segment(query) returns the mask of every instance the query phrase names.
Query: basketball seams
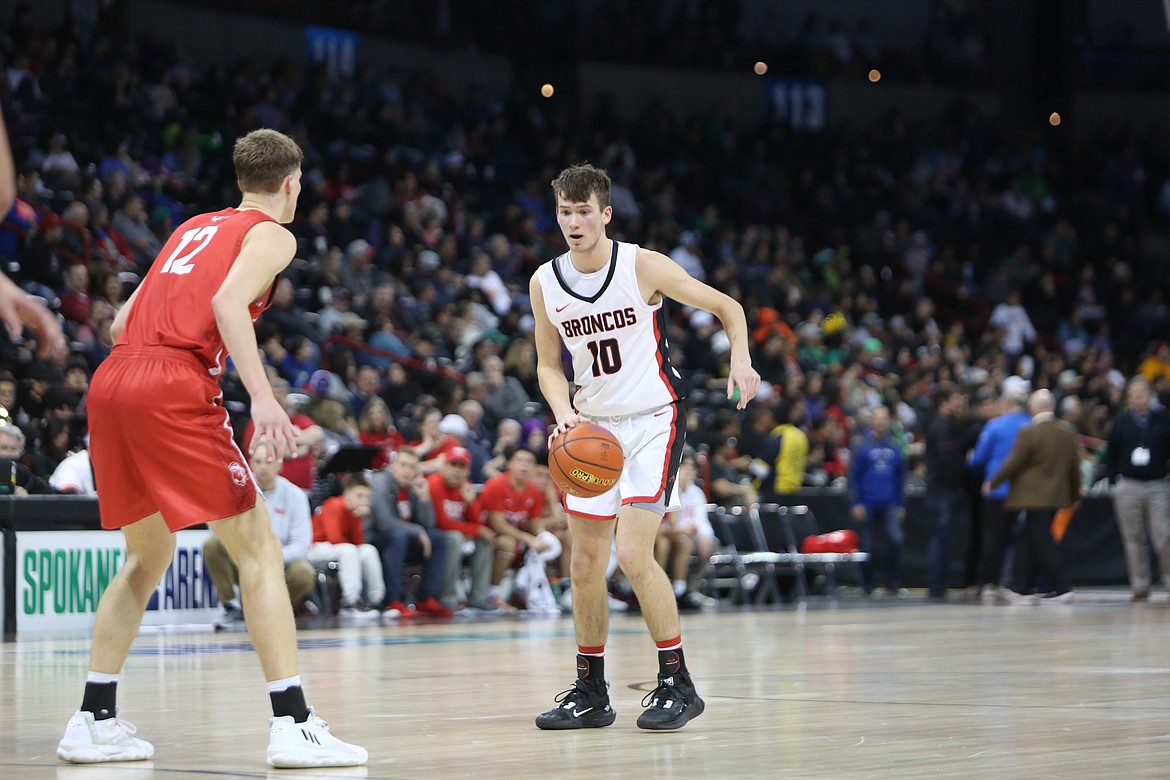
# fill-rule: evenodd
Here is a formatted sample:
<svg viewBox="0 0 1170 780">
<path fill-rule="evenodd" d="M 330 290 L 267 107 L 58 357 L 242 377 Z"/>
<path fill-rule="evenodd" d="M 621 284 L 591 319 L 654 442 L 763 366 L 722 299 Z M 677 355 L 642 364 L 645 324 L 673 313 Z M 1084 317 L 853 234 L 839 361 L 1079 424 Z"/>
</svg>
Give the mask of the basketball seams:
<svg viewBox="0 0 1170 780">
<path fill-rule="evenodd" d="M 573 484 L 572 480 L 557 459 L 556 455 L 557 451 L 564 448 L 559 443 L 550 451 L 548 460 L 550 468 L 550 475 L 561 489 L 566 492 L 564 486 Z M 554 467 L 556 472 L 560 473 L 559 480 L 554 472 Z"/>
<path fill-rule="evenodd" d="M 592 440 L 599 440 L 608 445 L 613 446 L 609 440 L 602 437 L 589 437 L 588 439 L 584 438 L 575 439 L 569 442 L 565 442 L 561 447 L 570 458 L 580 464 L 586 465 L 620 474 L 623 468 L 616 468 L 612 465 L 593 461 L 577 455 L 570 449 L 569 445 Z M 581 444 L 578 448 L 585 445 Z"/>
<path fill-rule="evenodd" d="M 574 427 L 558 438 L 549 452 L 550 474 L 561 489 L 565 492 L 580 498 L 589 498 L 601 495 L 612 489 L 621 475 L 624 465 L 624 453 L 615 436 L 605 428 L 591 424 L 587 426 Z M 597 462 L 598 453 L 591 453 L 588 459 L 579 457 L 578 452 L 599 448 L 616 448 L 618 466 Z M 583 481 L 573 476 L 574 469 L 595 481 Z M 596 484 L 608 480 L 609 486 Z M 561 463 L 563 457 L 567 462 Z"/>
</svg>

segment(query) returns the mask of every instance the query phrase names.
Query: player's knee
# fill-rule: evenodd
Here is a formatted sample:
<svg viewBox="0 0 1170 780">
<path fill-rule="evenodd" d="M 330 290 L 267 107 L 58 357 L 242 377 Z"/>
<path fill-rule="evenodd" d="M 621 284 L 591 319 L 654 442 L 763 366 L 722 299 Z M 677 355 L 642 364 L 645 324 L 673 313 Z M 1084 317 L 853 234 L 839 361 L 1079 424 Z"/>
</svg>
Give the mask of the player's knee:
<svg viewBox="0 0 1170 780">
<path fill-rule="evenodd" d="M 632 579 L 641 575 L 648 567 L 656 565 L 651 550 L 647 547 L 630 544 L 618 544 L 617 555 L 618 564 L 627 577 Z"/>
<path fill-rule="evenodd" d="M 604 578 L 605 569 L 608 562 L 608 557 L 603 558 L 584 551 L 579 546 L 574 552 L 570 563 L 571 578 L 576 581 L 599 579 Z"/>
</svg>

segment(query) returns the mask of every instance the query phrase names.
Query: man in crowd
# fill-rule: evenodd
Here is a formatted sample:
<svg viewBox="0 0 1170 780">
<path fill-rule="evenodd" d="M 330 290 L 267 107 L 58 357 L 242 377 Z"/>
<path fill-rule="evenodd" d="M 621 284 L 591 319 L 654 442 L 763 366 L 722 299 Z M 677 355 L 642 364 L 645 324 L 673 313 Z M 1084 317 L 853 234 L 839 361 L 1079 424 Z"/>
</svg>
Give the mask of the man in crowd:
<svg viewBox="0 0 1170 780">
<path fill-rule="evenodd" d="M 457 600 L 457 584 L 464 555 L 469 555 L 472 572 L 471 590 L 465 602 L 472 608 L 488 610 L 502 609 L 504 605 L 500 598 L 489 599 L 495 532 L 479 520 L 481 512 L 475 486 L 467 479 L 471 464 L 471 455 L 465 448 L 456 447 L 446 452 L 446 461 L 439 471 L 429 475 L 427 479 L 439 529 L 447 534 L 449 554 L 441 601 L 451 604 Z"/>
<path fill-rule="evenodd" d="M 880 406 L 872 411 L 870 429 L 854 441 L 850 472 L 850 483 L 854 496 L 851 514 L 858 525 L 861 549 L 870 553 L 870 559 L 862 564 L 863 584 L 867 595 L 874 593 L 879 579 L 884 588 L 893 595 L 900 594 L 900 563 L 904 538 L 903 527 L 905 516 L 904 490 L 906 469 L 901 449 L 890 434 L 890 415 L 888 407 Z M 878 533 L 885 537 L 885 552 L 880 576 L 875 570 L 875 540 Z"/>
<path fill-rule="evenodd" d="M 967 464 L 977 471 L 984 481 L 997 472 L 1010 453 L 1020 430 L 1031 422 L 1031 416 L 1027 413 L 1028 385 L 1017 377 L 1005 379 L 1001 402 L 1002 413 L 988 422 L 982 430 Z M 983 534 L 981 542 L 982 552 L 979 575 L 980 596 L 983 601 L 993 601 L 1001 584 L 1001 576 L 1017 513 L 1006 512 L 1004 504 L 1010 485 L 1005 481 L 987 493 L 983 500 Z"/>
<path fill-rule="evenodd" d="M 928 423 L 925 439 L 925 456 L 927 467 L 925 504 L 932 523 L 928 552 L 928 590 L 930 599 L 940 601 L 945 599 L 950 567 L 951 542 L 962 511 L 964 500 L 963 491 L 965 467 L 965 453 L 961 445 L 962 431 L 960 419 L 966 400 L 956 385 L 950 382 L 941 382 L 934 393 L 935 417 Z"/>
<path fill-rule="evenodd" d="M 493 542 L 495 552 L 492 570 L 492 589 L 489 598 L 494 603 L 500 599 L 499 587 L 505 572 L 521 556 L 524 546 L 541 552 L 547 545 L 536 537 L 544 530 L 544 523 L 549 517 L 542 491 L 531 481 L 537 460 L 533 451 L 518 446 L 508 456 L 506 472 L 490 479 L 485 483 L 479 498 L 479 506 L 486 519 L 486 525 L 497 534 Z"/>
<path fill-rule="evenodd" d="M 1153 408 L 1151 388 L 1147 380 L 1139 375 L 1130 381 L 1127 391 L 1128 408 L 1116 415 L 1107 444 L 1106 469 L 1109 481 L 1115 485 L 1112 497 L 1125 551 L 1133 601 L 1147 601 L 1152 581 L 1149 562 L 1151 543 L 1157 555 L 1164 584 L 1169 579 L 1170 563 L 1170 483 L 1166 482 L 1168 460 L 1170 456 L 1170 416 L 1164 407 Z"/>
<path fill-rule="evenodd" d="M 391 454 L 390 464 L 368 477 L 373 492 L 371 510 L 366 521 L 369 541 L 380 551 L 386 590 L 385 600 L 388 609 L 399 611 L 404 618 L 417 613 L 445 617 L 453 615 L 454 611 L 440 602 L 438 598 L 443 587 L 448 555 L 461 552 L 456 548 L 452 551 L 445 533 L 436 527 L 435 509 L 427 482 L 420 472 L 418 455 L 410 449 L 403 448 Z M 421 583 L 413 606 L 406 604 L 402 579 L 403 565 L 407 563 L 422 563 Z"/>
<path fill-rule="evenodd" d="M 249 462 L 257 486 L 261 491 L 268 508 L 273 530 L 281 546 L 286 585 L 291 603 L 295 606 L 301 603 L 312 589 L 316 578 L 315 570 L 306 558 L 312 538 L 312 522 L 308 498 L 303 491 L 278 474 L 279 463 L 261 456 L 252 455 Z M 216 630 L 227 630 L 243 626 L 244 615 L 238 593 L 239 571 L 219 537 L 211 534 L 204 543 L 203 550 L 205 562 L 223 608 L 223 613 L 215 624 Z"/>
<path fill-rule="evenodd" d="M 1061 564 L 1059 548 L 1050 529 L 1057 510 L 1072 505 L 1080 497 L 1080 478 L 1079 455 L 1074 432 L 1068 425 L 1055 417 L 1055 399 L 1049 390 L 1044 389 L 1033 392 L 1027 407 L 1032 416 L 1032 423 L 1021 429 L 1008 457 L 987 483 L 984 493 L 1009 480 L 1011 484 L 1004 506 L 1010 512 L 1024 512 L 1023 526 L 1016 543 L 1012 589 L 1008 595 L 1011 603 L 1034 604 L 1040 602 L 1034 592 L 1038 583 L 1045 583 L 1050 589 L 1044 597 L 1045 602 L 1062 603 L 1072 598 L 1071 586 Z"/>
</svg>

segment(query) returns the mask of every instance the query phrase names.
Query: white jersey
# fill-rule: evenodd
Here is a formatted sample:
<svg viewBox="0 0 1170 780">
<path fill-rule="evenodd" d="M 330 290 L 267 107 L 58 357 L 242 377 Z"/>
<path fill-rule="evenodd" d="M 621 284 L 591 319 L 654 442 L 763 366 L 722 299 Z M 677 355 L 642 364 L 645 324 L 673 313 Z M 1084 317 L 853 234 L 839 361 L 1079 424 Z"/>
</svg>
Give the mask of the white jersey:
<svg viewBox="0 0 1170 780">
<path fill-rule="evenodd" d="M 650 306 L 642 298 L 636 274 L 637 245 L 614 240 L 610 261 L 595 275 L 601 277 L 600 287 L 594 294 L 586 295 L 572 287 L 567 280 L 582 277 L 572 266 L 569 252 L 539 266 L 537 273 L 549 319 L 557 329 L 571 356 L 576 387 L 573 403 L 578 412 L 587 417 L 601 418 L 625 416 L 657 409 L 680 400 L 679 375 L 669 362 L 662 300 Z"/>
</svg>

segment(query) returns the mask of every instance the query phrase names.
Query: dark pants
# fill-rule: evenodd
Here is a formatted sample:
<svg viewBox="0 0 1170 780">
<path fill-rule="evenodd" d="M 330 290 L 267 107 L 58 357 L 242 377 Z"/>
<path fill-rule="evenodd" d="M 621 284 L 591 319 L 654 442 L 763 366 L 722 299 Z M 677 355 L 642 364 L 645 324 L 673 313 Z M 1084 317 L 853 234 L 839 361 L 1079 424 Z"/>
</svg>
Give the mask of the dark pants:
<svg viewBox="0 0 1170 780">
<path fill-rule="evenodd" d="M 951 544 L 956 526 L 959 522 L 964 502 L 964 494 L 958 490 L 928 493 L 925 498 L 925 506 L 931 517 L 931 534 L 928 549 L 928 580 L 929 596 L 937 598 L 944 597 L 949 577 Z"/>
<path fill-rule="evenodd" d="M 983 510 L 983 530 L 982 557 L 978 585 L 1000 585 L 1003 572 L 1005 557 L 1009 548 L 1017 513 L 1004 511 L 1004 498 L 993 498 L 989 497 L 984 499 Z"/>
<path fill-rule="evenodd" d="M 985 500 L 981 494 L 981 483 L 972 483 L 970 471 L 968 475 L 969 481 L 964 491 L 967 501 L 968 518 L 967 549 L 965 559 L 963 585 L 969 587 L 981 584 L 980 579 L 984 545 Z"/>
<path fill-rule="evenodd" d="M 865 506 L 866 521 L 857 525 L 861 550 L 870 554 L 870 559 L 861 565 L 865 593 L 871 593 L 878 584 L 892 591 L 897 591 L 900 586 L 900 564 L 904 538 L 902 524 L 898 517 L 898 507 L 891 505 L 885 506 Z M 884 554 L 881 560 L 880 572 L 877 571 L 875 541 L 878 534 L 884 537 Z"/>
<path fill-rule="evenodd" d="M 404 596 L 402 573 L 405 563 L 423 563 L 421 583 L 415 600 L 421 601 L 433 596 L 437 598 L 442 588 L 447 552 L 447 537 L 443 532 L 435 529 L 424 529 L 431 543 L 431 557 L 425 561 L 422 556 L 422 548 L 417 529 L 392 528 L 388 530 L 372 532 L 369 542 L 380 552 L 386 589 L 385 602 L 402 601 Z"/>
<path fill-rule="evenodd" d="M 1049 582 L 1053 592 L 1059 594 L 1070 590 L 1070 585 L 1061 565 L 1059 548 L 1050 530 L 1056 509 L 1030 509 L 1025 511 L 1024 522 L 1017 540 L 1014 560 L 1013 589 L 1018 593 L 1026 595 L 1034 593 L 1038 582 Z"/>
</svg>

